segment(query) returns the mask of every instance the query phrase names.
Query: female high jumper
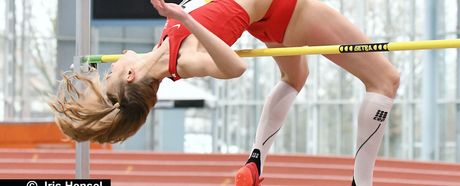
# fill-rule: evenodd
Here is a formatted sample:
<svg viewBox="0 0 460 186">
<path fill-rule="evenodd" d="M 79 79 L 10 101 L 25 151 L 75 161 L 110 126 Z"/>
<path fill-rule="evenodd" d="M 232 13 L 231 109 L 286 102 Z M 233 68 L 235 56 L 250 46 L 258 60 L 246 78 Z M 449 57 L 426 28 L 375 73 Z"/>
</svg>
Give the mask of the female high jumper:
<svg viewBox="0 0 460 186">
<path fill-rule="evenodd" d="M 56 121 L 62 132 L 76 141 L 90 140 L 102 143 L 113 143 L 122 141 L 131 136 L 143 125 L 150 110 L 156 104 L 156 93 L 162 78 L 174 79 L 209 76 L 220 79 L 238 78 L 246 69 L 246 65 L 230 47 L 246 30 L 270 47 L 285 47 L 356 43 L 368 43 L 369 39 L 355 26 L 337 11 L 317 0 L 211 0 L 184 0 L 180 5 L 164 2 L 164 0 L 150 0 L 160 14 L 168 18 L 159 42 L 152 51 L 146 54 L 138 54 L 129 50 L 113 65 L 111 71 L 101 83 L 98 77 L 92 78 L 77 74 L 65 76 L 57 96 L 50 104 L 56 112 Z M 364 83 L 366 91 L 358 116 L 357 151 L 355 155 L 355 164 L 352 184 L 360 186 L 372 185 L 372 176 L 375 162 L 393 100 L 399 85 L 399 74 L 395 67 L 380 53 L 352 53 L 354 54 L 324 55 L 333 62 L 357 77 Z M 303 88 L 309 72 L 305 56 L 274 57 L 281 71 L 281 80 L 274 88 L 267 99 L 263 109 L 252 150 L 247 162 L 235 175 L 235 185 L 259 185 L 259 179 L 269 149 L 299 91 Z M 73 84 L 77 81 L 81 82 L 87 87 L 81 90 Z"/>
</svg>

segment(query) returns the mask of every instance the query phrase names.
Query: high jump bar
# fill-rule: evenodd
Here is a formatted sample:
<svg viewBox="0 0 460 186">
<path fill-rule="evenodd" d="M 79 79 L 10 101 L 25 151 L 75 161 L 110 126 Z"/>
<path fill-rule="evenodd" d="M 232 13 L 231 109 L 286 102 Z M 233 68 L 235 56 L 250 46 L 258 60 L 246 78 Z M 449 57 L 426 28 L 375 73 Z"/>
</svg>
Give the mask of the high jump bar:
<svg viewBox="0 0 460 186">
<path fill-rule="evenodd" d="M 235 52 L 241 57 L 277 56 L 309 55 L 320 54 L 343 54 L 350 53 L 373 52 L 405 51 L 412 50 L 426 50 L 437 49 L 456 48 L 460 48 L 460 39 L 449 39 L 445 40 L 435 40 L 413 41 L 396 42 L 378 43 L 351 44 L 347 45 L 334 45 L 314 46 L 292 47 L 272 48 L 250 49 L 236 50 Z M 109 54 L 107 55 L 89 55 L 81 57 L 81 62 L 96 63 L 116 62 L 123 54 Z"/>
</svg>

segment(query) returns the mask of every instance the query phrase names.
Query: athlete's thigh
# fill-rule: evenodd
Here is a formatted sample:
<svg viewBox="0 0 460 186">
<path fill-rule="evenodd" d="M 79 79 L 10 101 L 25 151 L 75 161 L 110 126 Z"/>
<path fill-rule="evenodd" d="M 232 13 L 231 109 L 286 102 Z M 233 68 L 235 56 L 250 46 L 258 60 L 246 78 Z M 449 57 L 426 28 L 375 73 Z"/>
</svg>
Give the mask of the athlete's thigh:
<svg viewBox="0 0 460 186">
<path fill-rule="evenodd" d="M 319 45 L 343 44 L 362 43 L 366 43 L 370 42 L 363 32 L 361 31 L 346 18 L 337 11 L 319 1 L 313 0 L 311 5 L 302 14 L 304 23 L 305 21 L 304 38 L 305 44 L 312 46 Z M 325 56 L 335 63 L 356 76 L 365 83 L 375 83 L 392 75 L 397 71 L 390 62 L 386 59 L 382 53 L 377 53 L 356 53 L 348 54 L 326 55 Z M 314 17 L 321 17 L 324 19 L 318 20 L 314 20 Z"/>
<path fill-rule="evenodd" d="M 307 78 L 309 72 L 308 70 L 308 66 L 307 61 L 305 56 L 273 56 L 280 70 L 281 74 L 281 79 L 285 82 L 289 84 L 297 90 L 300 91 L 304 85 Z M 276 47 L 284 47 L 283 45 L 279 44 L 274 44 L 266 43 L 267 47 L 271 48 Z"/>
</svg>

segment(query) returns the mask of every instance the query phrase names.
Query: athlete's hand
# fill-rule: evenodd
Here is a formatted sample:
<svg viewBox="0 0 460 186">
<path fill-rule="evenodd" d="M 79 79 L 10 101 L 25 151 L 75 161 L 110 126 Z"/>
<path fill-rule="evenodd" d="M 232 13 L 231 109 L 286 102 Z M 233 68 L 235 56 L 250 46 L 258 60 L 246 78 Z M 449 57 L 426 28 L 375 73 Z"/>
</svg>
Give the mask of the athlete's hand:
<svg viewBox="0 0 460 186">
<path fill-rule="evenodd" d="M 175 19 L 181 21 L 185 18 L 186 18 L 188 14 L 178 5 L 173 3 L 165 3 L 165 1 L 163 0 L 151 0 L 151 3 L 159 13 L 161 15 L 166 17 Z"/>
</svg>

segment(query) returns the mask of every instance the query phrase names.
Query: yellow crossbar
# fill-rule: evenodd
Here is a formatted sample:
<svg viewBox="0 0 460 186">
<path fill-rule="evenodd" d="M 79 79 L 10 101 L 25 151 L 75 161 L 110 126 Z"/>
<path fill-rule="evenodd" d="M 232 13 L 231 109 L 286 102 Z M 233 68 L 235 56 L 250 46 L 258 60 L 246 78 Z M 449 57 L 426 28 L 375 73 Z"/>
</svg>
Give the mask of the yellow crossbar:
<svg viewBox="0 0 460 186">
<path fill-rule="evenodd" d="M 355 44 L 345 45 L 337 45 L 315 46 L 294 47 L 274 48 L 255 49 L 237 50 L 235 51 L 239 56 L 244 57 L 273 56 L 307 55 L 312 54 L 338 54 L 349 53 L 372 52 L 400 51 L 411 50 L 428 50 L 435 49 L 456 48 L 460 48 L 460 39 L 450 39 L 448 40 L 437 40 L 415 41 L 400 42 L 378 43 Z M 82 57 L 82 62 L 96 63 L 101 62 L 116 62 L 121 56 L 121 54 L 112 54 L 110 55 L 91 55 Z"/>
</svg>

